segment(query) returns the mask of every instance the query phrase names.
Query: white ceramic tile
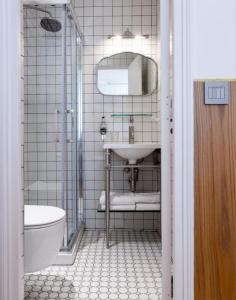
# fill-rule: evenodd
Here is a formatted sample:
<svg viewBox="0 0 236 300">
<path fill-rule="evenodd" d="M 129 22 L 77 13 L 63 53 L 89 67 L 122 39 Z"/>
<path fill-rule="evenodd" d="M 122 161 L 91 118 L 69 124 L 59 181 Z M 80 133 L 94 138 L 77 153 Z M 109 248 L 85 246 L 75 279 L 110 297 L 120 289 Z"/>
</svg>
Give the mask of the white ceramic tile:
<svg viewBox="0 0 236 300">
<path fill-rule="evenodd" d="M 162 299 L 161 268 L 161 245 L 159 236 L 155 233 L 151 232 L 117 231 L 113 231 L 111 235 L 111 245 L 110 249 L 106 249 L 105 244 L 105 235 L 104 231 L 86 231 L 80 245 L 74 265 L 70 266 L 53 266 L 39 272 L 25 275 L 25 300 L 31 300 L 42 299 L 46 300 L 53 299 L 130 299 L 150 300 L 153 299 L 158 300 Z M 101 229 L 104 225 L 102 219 L 96 219 L 96 227 Z M 89 219 L 88 224 L 91 228 L 95 226 L 93 219 Z M 123 221 L 132 228 L 132 221 L 128 219 Z"/>
</svg>

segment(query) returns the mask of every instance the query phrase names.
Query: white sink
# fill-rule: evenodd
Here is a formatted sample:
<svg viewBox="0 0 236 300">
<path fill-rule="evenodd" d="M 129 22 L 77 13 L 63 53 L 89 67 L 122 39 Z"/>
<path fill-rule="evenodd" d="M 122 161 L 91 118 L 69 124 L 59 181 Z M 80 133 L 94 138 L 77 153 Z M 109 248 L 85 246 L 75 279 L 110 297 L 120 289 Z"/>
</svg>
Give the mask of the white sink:
<svg viewBox="0 0 236 300">
<path fill-rule="evenodd" d="M 149 155 L 156 149 L 160 149 L 160 144 L 158 143 L 136 143 L 132 144 L 126 143 L 105 143 L 104 145 L 104 149 L 109 149 L 113 150 L 116 154 L 123 158 L 128 160 L 130 165 L 131 164 L 135 164 L 138 159 L 141 159 Z"/>
</svg>

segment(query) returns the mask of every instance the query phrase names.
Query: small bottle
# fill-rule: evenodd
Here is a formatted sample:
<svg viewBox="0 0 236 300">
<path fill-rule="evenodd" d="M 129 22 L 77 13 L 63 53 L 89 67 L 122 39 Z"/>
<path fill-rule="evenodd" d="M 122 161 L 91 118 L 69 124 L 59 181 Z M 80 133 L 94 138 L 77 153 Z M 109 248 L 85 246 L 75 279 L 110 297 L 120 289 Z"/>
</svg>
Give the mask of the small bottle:
<svg viewBox="0 0 236 300">
<path fill-rule="evenodd" d="M 102 137 L 103 142 L 104 141 L 106 137 L 107 131 L 106 123 L 105 118 L 105 117 L 104 115 L 101 120 L 100 127 L 100 133 Z"/>
</svg>

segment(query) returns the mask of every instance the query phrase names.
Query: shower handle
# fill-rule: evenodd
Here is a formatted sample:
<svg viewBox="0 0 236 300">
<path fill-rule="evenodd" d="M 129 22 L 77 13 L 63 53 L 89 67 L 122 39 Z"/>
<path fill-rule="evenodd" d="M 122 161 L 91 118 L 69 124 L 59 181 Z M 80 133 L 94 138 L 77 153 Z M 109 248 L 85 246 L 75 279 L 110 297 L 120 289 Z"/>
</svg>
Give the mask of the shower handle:
<svg viewBox="0 0 236 300">
<path fill-rule="evenodd" d="M 75 120 L 74 111 L 75 113 L 74 109 L 68 109 L 65 111 L 67 114 L 71 114 L 71 128 L 74 128 L 75 124 Z M 71 138 L 69 138 L 67 139 L 67 143 L 74 143 L 74 140 L 72 136 Z"/>
<path fill-rule="evenodd" d="M 75 112 L 74 109 L 67 109 L 66 112 L 67 114 L 71 114 L 71 124 L 74 129 L 75 122 L 74 113 Z"/>
<path fill-rule="evenodd" d="M 60 112 L 59 109 L 55 109 L 55 125 L 56 139 L 55 139 L 57 143 L 60 141 L 59 136 L 59 116 Z"/>
</svg>

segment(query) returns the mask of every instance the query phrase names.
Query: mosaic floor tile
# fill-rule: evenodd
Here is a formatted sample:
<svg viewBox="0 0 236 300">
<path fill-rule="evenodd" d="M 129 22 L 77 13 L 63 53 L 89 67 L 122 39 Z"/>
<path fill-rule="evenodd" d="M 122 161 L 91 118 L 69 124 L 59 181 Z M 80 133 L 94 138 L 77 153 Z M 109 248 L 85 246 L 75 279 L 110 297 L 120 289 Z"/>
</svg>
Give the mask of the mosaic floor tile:
<svg viewBox="0 0 236 300">
<path fill-rule="evenodd" d="M 160 239 L 157 233 L 151 232 L 113 231 L 111 237 L 111 248 L 106 250 L 105 241 L 105 235 L 104 231 L 86 231 L 81 242 L 75 262 L 72 266 L 52 266 L 40 272 L 25 275 L 25 300 L 74 299 L 116 299 L 120 300 L 124 299 L 157 300 L 162 299 L 161 276 L 161 246 Z"/>
</svg>

